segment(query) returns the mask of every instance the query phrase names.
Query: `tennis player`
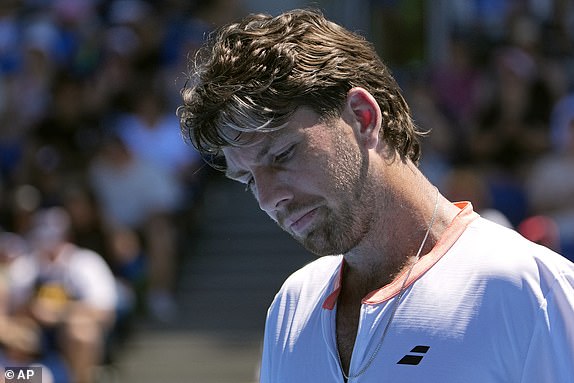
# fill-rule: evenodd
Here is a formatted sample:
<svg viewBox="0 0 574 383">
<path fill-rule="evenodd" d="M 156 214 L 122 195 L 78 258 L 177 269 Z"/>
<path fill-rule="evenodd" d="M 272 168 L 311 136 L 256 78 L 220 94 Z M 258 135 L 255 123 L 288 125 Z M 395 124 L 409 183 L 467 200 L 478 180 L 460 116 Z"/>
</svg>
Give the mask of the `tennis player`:
<svg viewBox="0 0 574 383">
<path fill-rule="evenodd" d="M 183 133 L 209 160 L 223 169 L 228 177 L 245 184 L 269 217 L 319 258 L 291 275 L 276 296 L 267 314 L 260 382 L 394 382 L 487 383 L 491 382 L 554 383 L 574 382 L 574 265 L 557 253 L 524 239 L 517 233 L 480 217 L 469 202 L 451 203 L 425 177 L 418 168 L 422 132 L 413 124 L 408 106 L 390 72 L 365 39 L 324 18 L 318 11 L 294 10 L 277 16 L 253 15 L 218 30 L 203 49 L 182 92 L 183 104 L 178 110 Z"/>
</svg>

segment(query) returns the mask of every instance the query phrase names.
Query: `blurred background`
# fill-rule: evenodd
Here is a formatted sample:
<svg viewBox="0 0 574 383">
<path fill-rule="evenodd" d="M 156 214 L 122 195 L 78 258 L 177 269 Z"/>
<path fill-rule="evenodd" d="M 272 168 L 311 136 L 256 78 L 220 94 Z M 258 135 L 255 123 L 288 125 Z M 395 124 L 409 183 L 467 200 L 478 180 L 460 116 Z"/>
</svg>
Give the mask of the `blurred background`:
<svg viewBox="0 0 574 383">
<path fill-rule="evenodd" d="M 252 12 L 274 13 L 307 6 L 321 9 L 327 17 L 370 39 L 403 88 L 418 126 L 432 131 L 423 144 L 422 170 L 452 200 L 470 200 L 483 216 L 520 231 L 523 235 L 574 260 L 574 4 L 568 0 L 287 0 L 0 0 L 0 365 L 44 364 L 48 373 L 43 382 L 256 382 L 265 312 L 281 282 L 294 270 L 314 259 L 261 214 L 250 194 L 204 165 L 194 150 L 182 142 L 175 114 L 189 59 L 212 29 Z"/>
</svg>

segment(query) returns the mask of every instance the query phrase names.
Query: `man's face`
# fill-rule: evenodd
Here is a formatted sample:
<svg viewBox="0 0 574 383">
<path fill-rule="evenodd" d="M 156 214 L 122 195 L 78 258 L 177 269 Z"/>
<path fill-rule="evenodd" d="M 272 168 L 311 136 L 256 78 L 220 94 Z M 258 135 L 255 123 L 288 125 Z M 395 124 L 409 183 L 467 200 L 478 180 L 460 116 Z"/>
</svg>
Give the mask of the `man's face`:
<svg viewBox="0 0 574 383">
<path fill-rule="evenodd" d="M 224 152 L 228 166 L 227 177 L 248 185 L 263 210 L 282 228 L 289 233 L 309 250 L 318 255 L 325 255 L 345 253 L 357 245 L 369 230 L 373 215 L 372 206 L 368 201 L 371 194 L 367 183 L 368 153 L 359 146 L 352 127 L 339 118 L 328 124 L 321 122 L 317 114 L 306 108 L 300 108 L 285 127 L 270 133 L 250 133 L 249 142 L 246 146 L 225 148 Z"/>
</svg>

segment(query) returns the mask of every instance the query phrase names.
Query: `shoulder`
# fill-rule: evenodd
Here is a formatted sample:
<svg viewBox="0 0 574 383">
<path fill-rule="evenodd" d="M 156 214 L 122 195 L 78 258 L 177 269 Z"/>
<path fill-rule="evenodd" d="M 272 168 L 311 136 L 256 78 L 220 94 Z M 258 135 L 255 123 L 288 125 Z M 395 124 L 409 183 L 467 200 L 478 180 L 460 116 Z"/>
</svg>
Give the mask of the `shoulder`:
<svg viewBox="0 0 574 383">
<path fill-rule="evenodd" d="M 491 254 L 502 260 L 507 259 L 513 262 L 525 262 L 529 263 L 538 261 L 553 264 L 555 263 L 564 264 L 570 263 L 567 259 L 546 247 L 532 242 L 524 237 L 516 231 L 512 229 L 480 217 L 471 223 L 460 239 L 461 243 L 468 246 L 472 245 L 472 248 L 483 253 L 484 255 Z"/>
<path fill-rule="evenodd" d="M 469 269 L 476 275 L 493 283 L 497 282 L 503 285 L 517 287 L 520 292 L 527 290 L 534 290 L 537 295 L 544 296 L 553 288 L 555 281 L 566 277 L 570 279 L 574 278 L 574 264 L 564 257 L 545 247 L 534 243 L 528 240 L 515 231 L 484 219 L 480 218 L 472 222 L 453 247 L 452 251 L 457 254 Z"/>
<path fill-rule="evenodd" d="M 111 270 L 101 255 L 92 250 L 71 245 L 68 249 L 70 253 L 68 260 L 70 271 L 80 279 L 86 278 L 86 280 L 98 279 L 99 281 L 104 282 L 100 278 L 111 276 Z"/>
<path fill-rule="evenodd" d="M 296 271 L 286 279 L 279 291 L 276 295 L 270 308 L 270 314 L 276 310 L 287 310 L 298 306 L 298 310 L 306 307 L 311 311 L 325 295 L 333 279 L 337 276 L 342 260 L 342 256 L 338 256 L 324 256 L 308 264 Z"/>
<path fill-rule="evenodd" d="M 90 249 L 77 246 L 73 244 L 69 244 L 65 250 L 70 254 L 68 255 L 70 262 L 87 262 L 100 264 L 105 262 L 101 256 L 96 252 Z"/>
<path fill-rule="evenodd" d="M 300 294 L 309 289 L 314 290 L 326 286 L 331 279 L 332 276 L 337 273 L 342 261 L 342 256 L 324 256 L 308 264 L 296 271 L 288 277 L 280 289 L 279 294 Z"/>
<path fill-rule="evenodd" d="M 33 287 L 39 272 L 39 268 L 37 260 L 34 255 L 24 255 L 15 259 L 10 265 L 8 269 L 8 275 L 10 288 L 13 290 L 27 289 Z"/>
</svg>

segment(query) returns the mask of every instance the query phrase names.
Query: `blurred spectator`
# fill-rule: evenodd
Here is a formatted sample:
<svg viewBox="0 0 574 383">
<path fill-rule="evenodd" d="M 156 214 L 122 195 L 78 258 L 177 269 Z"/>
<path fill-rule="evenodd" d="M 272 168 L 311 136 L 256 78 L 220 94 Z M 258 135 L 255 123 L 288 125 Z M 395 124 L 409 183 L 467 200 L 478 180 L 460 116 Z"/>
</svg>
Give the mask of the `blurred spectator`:
<svg viewBox="0 0 574 383">
<path fill-rule="evenodd" d="M 29 230 L 32 216 L 42 203 L 42 197 L 40 191 L 34 186 L 30 184 L 17 184 L 6 190 L 4 197 L 0 202 L 0 210 L 2 221 L 2 226 L 19 235 L 24 235 Z"/>
<path fill-rule="evenodd" d="M 63 206 L 69 214 L 71 226 L 70 235 L 72 242 L 78 246 L 92 250 L 101 255 L 111 269 L 118 283 L 118 303 L 116 309 L 116 320 L 112 339 L 116 344 L 110 344 L 109 350 L 110 356 L 115 349 L 117 344 L 126 339 L 130 332 L 133 317 L 138 307 L 135 293 L 141 289 L 144 282 L 143 262 L 139 240 L 134 234 L 106 225 L 103 215 L 92 189 L 82 183 L 77 183 L 67 186 L 63 196 Z"/>
<path fill-rule="evenodd" d="M 510 0 L 471 0 L 467 1 L 449 0 L 448 5 L 450 17 L 453 19 L 454 27 L 466 31 L 475 30 L 481 33 L 485 39 L 494 40 L 501 38 L 505 34 L 506 19 L 511 12 L 513 3 L 517 3 Z"/>
<path fill-rule="evenodd" d="M 77 246 L 90 249 L 101 255 L 110 266 L 114 263 L 110 258 L 107 234 L 101 212 L 100 208 L 92 191 L 88 186 L 79 182 L 67 185 L 62 197 L 63 205 L 70 217 L 70 238 Z"/>
<path fill-rule="evenodd" d="M 507 47 L 494 53 L 492 57 L 494 66 L 489 90 L 482 97 L 485 102 L 482 106 L 477 117 L 477 126 L 471 138 L 471 149 L 476 163 L 502 168 L 510 172 L 518 172 L 523 170 L 523 166 L 528 164 L 530 160 L 544 152 L 549 146 L 549 132 L 547 123 L 553 101 L 548 85 L 540 78 L 536 63 L 531 55 L 518 47 Z"/>
<path fill-rule="evenodd" d="M 522 4 L 514 4 L 514 8 L 507 16 L 505 34 L 489 51 L 487 65 L 484 69 L 484 85 L 480 94 L 480 103 L 471 148 L 477 162 L 503 168 L 508 172 L 522 173 L 531 163 L 532 159 L 544 153 L 550 146 L 548 122 L 553 104 L 564 91 L 564 72 L 558 62 L 558 58 L 547 56 L 543 30 L 543 24 L 540 20 L 541 15 L 533 12 L 540 11 Z"/>
<path fill-rule="evenodd" d="M 180 123 L 172 109 L 168 111 L 162 95 L 152 87 L 142 86 L 135 88 L 130 97 L 131 112 L 121 116 L 117 122 L 117 131 L 125 144 L 134 155 L 168 173 L 178 183 L 178 187 L 183 191 L 188 202 L 193 201 L 193 193 L 200 181 L 199 175 L 196 171 L 202 164 L 199 154 L 184 143 L 178 128 Z"/>
<path fill-rule="evenodd" d="M 29 237 L 33 252 L 31 256 L 17 258 L 11 268 L 11 284 L 16 312 L 28 314 L 42 328 L 42 352 L 61 352 L 69 366 L 73 382 L 78 383 L 94 382 L 96 367 L 101 363 L 107 335 L 113 324 L 117 300 L 116 284 L 113 275 L 99 254 L 89 250 L 77 247 L 68 240 L 70 225 L 69 217 L 64 209 L 55 207 L 35 213 Z"/>
<path fill-rule="evenodd" d="M 574 95 L 569 95 L 560 101 L 553 110 L 552 129 L 554 140 L 554 150 L 536 161 L 527 179 L 526 185 L 532 214 L 546 216 L 552 219 L 558 225 L 562 251 L 569 259 L 574 259 L 574 179 L 572 175 L 574 171 Z"/>
<path fill-rule="evenodd" d="M 18 63 L 4 76 L 5 92 L 8 112 L 15 118 L 6 122 L 10 124 L 12 129 L 20 134 L 41 118 L 47 110 L 49 98 L 49 93 L 55 71 L 53 57 L 50 50 L 56 33 L 54 26 L 47 21 L 39 19 L 30 21 L 24 25 L 20 25 L 16 36 L 19 49 L 15 50 Z M 22 105 L 27 106 L 22 109 Z"/>
<path fill-rule="evenodd" d="M 0 366 L 42 366 L 42 382 L 64 383 L 69 381 L 65 364 L 56 356 L 43 354 L 41 342 L 41 328 L 34 320 L 24 313 L 17 312 L 12 280 L 13 276 L 12 268 L 14 263 L 18 264 L 21 260 L 15 261 L 22 257 L 27 257 L 29 253 L 27 243 L 18 235 L 8 232 L 0 232 Z"/>
<path fill-rule="evenodd" d="M 5 74 L 14 70 L 18 65 L 19 58 L 18 56 L 19 34 L 18 1 L 14 0 L 5 0 L 0 5 L 0 74 Z"/>
<path fill-rule="evenodd" d="M 421 159 L 420 166 L 426 176 L 437 185 L 442 186 L 443 179 L 457 159 L 456 148 L 463 149 L 464 145 L 455 139 L 454 133 L 454 124 L 442 110 L 432 93 L 427 84 L 427 80 L 420 75 L 416 80 L 412 81 L 407 95 L 409 99 L 414 120 L 422 127 L 428 127 L 430 133 L 422 143 L 424 155 Z"/>
<path fill-rule="evenodd" d="M 89 160 L 94 154 L 100 133 L 98 116 L 91 114 L 85 99 L 86 86 L 84 80 L 66 75 L 61 75 L 57 80 L 52 88 L 52 95 L 49 112 L 35 125 L 30 133 L 29 142 L 33 147 L 29 149 L 36 154 L 32 161 L 34 170 L 45 174 L 57 171 L 66 174 L 81 174 L 86 167 Z"/>
<path fill-rule="evenodd" d="M 116 254 L 134 254 L 141 247 L 146 255 L 149 290 L 147 296 L 148 309 L 154 317 L 163 321 L 174 319 L 176 307 L 173 292 L 175 276 L 175 263 L 177 259 L 177 239 L 174 215 L 178 208 L 182 197 L 182 190 L 172 173 L 133 154 L 119 137 L 111 136 L 104 142 L 100 155 L 90 164 L 89 171 L 91 183 L 102 209 L 107 226 L 114 231 Z M 138 238 L 142 238 L 142 242 L 139 246 Z M 128 252 L 121 249 L 134 249 Z"/>
<path fill-rule="evenodd" d="M 26 254 L 27 254 L 27 246 L 23 238 L 11 232 L 0 232 L 0 317 L 6 315 L 12 311 L 10 296 L 10 292 L 9 269 L 12 262 L 17 258 Z"/>
<path fill-rule="evenodd" d="M 473 39 L 463 36 L 453 35 L 449 41 L 448 49 L 445 59 L 434 68 L 432 68 L 430 83 L 432 87 L 432 95 L 436 102 L 437 107 L 452 126 L 447 130 L 451 140 L 458 143 L 454 145 L 449 149 L 449 157 L 458 162 L 468 159 L 468 142 L 470 133 L 469 129 L 476 112 L 478 101 L 478 90 L 481 78 L 481 72 L 477 69 L 476 54 L 473 49 Z M 424 125 L 432 127 L 434 136 L 434 124 Z"/>
</svg>

